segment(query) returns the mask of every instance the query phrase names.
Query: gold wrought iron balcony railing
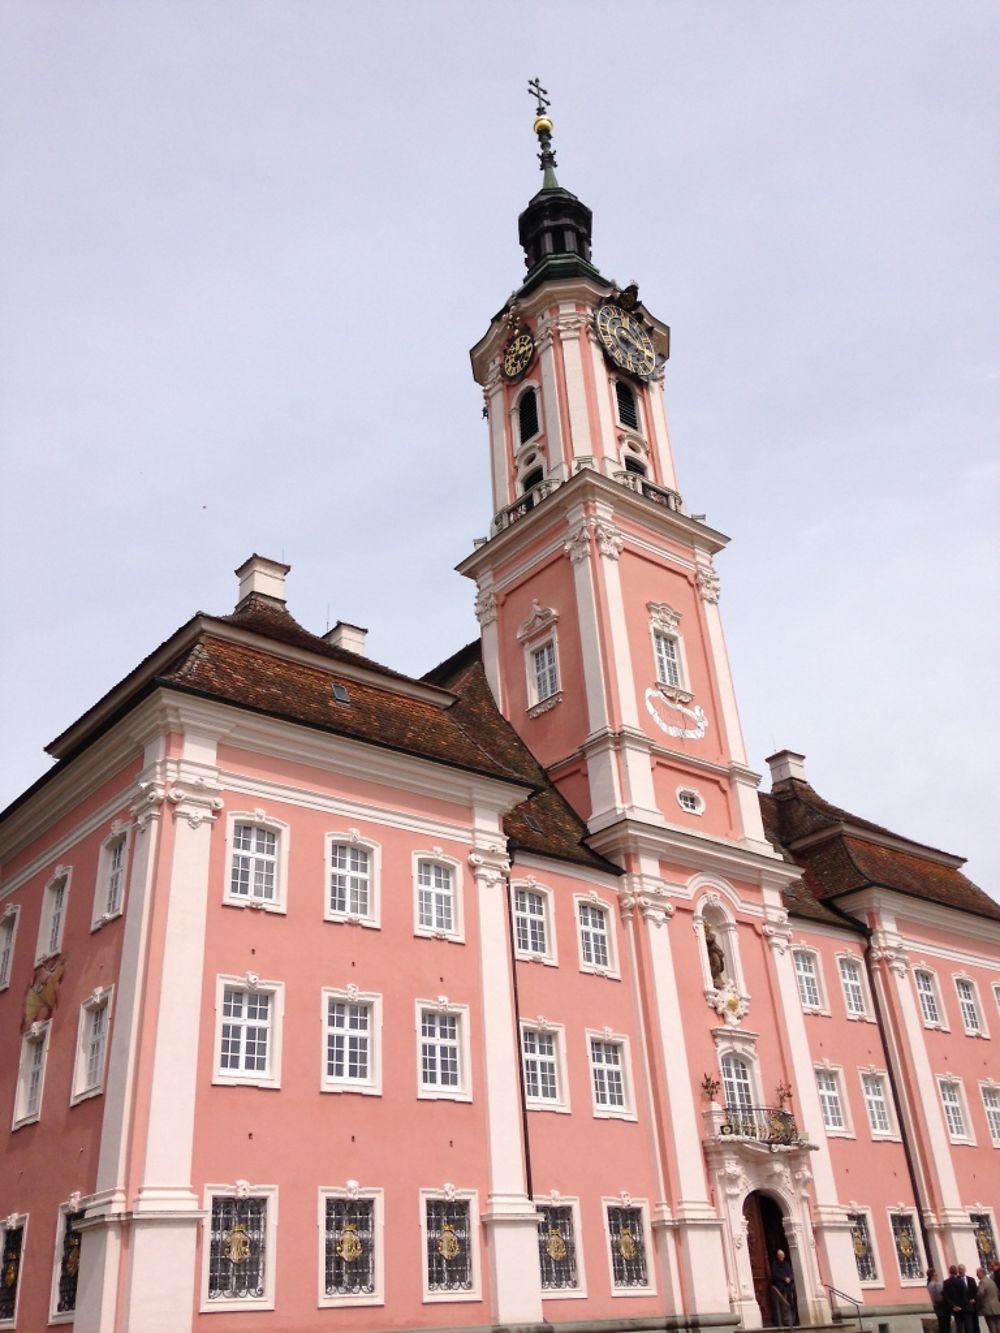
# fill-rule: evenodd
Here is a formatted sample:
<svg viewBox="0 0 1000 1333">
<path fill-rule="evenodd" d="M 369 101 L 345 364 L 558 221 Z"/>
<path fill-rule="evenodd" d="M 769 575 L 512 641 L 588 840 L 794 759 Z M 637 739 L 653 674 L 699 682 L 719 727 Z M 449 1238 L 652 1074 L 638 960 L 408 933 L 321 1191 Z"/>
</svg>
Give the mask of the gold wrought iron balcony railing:
<svg viewBox="0 0 1000 1333">
<path fill-rule="evenodd" d="M 803 1137 L 797 1127 L 793 1114 L 783 1107 L 725 1106 L 718 1124 L 718 1132 L 721 1136 L 750 1140 L 767 1145 L 797 1146 L 803 1142 Z"/>
</svg>

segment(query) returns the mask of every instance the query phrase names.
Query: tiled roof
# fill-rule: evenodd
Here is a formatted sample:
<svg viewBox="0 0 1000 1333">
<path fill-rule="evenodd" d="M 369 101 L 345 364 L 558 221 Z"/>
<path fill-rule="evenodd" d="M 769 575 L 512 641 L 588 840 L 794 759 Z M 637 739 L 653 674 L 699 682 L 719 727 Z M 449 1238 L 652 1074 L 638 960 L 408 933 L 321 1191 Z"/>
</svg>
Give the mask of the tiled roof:
<svg viewBox="0 0 1000 1333">
<path fill-rule="evenodd" d="M 824 800 L 806 782 L 791 778 L 776 784 L 771 794 L 760 797 L 766 830 L 776 846 L 805 870 L 804 883 L 810 895 L 819 905 L 863 888 L 882 887 L 912 897 L 1000 921 L 1000 906 L 961 872 L 962 859 L 909 840 Z"/>
<path fill-rule="evenodd" d="M 789 861 L 800 865 L 803 871 L 802 879 L 797 883 L 786 888 L 783 893 L 784 905 L 791 915 L 842 928 L 851 928 L 852 923 L 822 903 L 823 893 L 813 871 L 790 853 L 782 844 L 778 829 L 778 814 L 775 800 L 770 794 L 761 793 L 759 797 L 765 833 L 772 846 Z"/>
</svg>

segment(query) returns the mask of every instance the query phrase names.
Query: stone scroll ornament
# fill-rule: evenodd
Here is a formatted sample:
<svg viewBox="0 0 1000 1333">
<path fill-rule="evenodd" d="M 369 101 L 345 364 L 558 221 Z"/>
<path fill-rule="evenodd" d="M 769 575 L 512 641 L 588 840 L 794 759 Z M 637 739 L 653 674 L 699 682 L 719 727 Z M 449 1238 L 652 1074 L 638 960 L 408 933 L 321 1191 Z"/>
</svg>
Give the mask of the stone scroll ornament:
<svg viewBox="0 0 1000 1333">
<path fill-rule="evenodd" d="M 669 736 L 695 740 L 703 738 L 709 726 L 708 718 L 699 704 L 689 708 L 674 696 L 669 687 L 655 686 L 646 689 L 645 702 L 647 710 L 659 728 Z M 690 725 L 686 726 L 668 722 L 659 710 L 664 704 L 680 713 L 683 718 L 690 719 Z"/>
</svg>

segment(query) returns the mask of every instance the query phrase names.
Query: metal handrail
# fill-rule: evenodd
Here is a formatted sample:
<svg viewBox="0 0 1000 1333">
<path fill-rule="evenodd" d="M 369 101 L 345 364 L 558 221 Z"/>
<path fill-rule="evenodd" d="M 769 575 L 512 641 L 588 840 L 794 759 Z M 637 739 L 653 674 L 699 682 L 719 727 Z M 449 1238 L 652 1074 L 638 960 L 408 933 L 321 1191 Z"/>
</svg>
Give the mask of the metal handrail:
<svg viewBox="0 0 1000 1333">
<path fill-rule="evenodd" d="M 751 1139 L 761 1143 L 793 1146 L 802 1142 L 793 1114 L 783 1107 L 728 1105 L 724 1109 L 724 1117 L 719 1127 L 719 1133 L 724 1136 L 732 1136 Z"/>
<path fill-rule="evenodd" d="M 827 1283 L 823 1283 L 824 1288 L 833 1296 L 848 1302 L 855 1306 L 857 1320 L 859 1333 L 864 1333 L 861 1310 L 862 1306 L 856 1299 Z M 834 1301 L 833 1306 L 833 1311 L 836 1311 L 836 1305 Z"/>
</svg>

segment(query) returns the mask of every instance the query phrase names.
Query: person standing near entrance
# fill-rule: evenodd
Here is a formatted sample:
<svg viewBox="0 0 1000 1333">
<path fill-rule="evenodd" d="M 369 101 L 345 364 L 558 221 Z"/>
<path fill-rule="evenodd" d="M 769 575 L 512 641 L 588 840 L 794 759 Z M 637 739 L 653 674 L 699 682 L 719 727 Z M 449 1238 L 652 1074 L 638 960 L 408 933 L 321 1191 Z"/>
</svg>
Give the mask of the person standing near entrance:
<svg viewBox="0 0 1000 1333">
<path fill-rule="evenodd" d="M 778 1249 L 771 1269 L 775 1323 L 781 1327 L 792 1327 L 795 1322 L 795 1293 L 793 1269 L 783 1250 Z"/>
<path fill-rule="evenodd" d="M 953 1264 L 949 1268 L 949 1275 L 943 1285 L 943 1295 L 950 1317 L 954 1318 L 955 1333 L 964 1333 L 964 1309 L 966 1294 L 965 1277 L 959 1275 L 958 1267 Z"/>
<path fill-rule="evenodd" d="M 938 1333 L 950 1333 L 951 1321 L 951 1311 L 944 1297 L 944 1286 L 935 1268 L 931 1267 L 927 1271 L 927 1292 L 934 1309 L 938 1324 Z"/>
<path fill-rule="evenodd" d="M 965 1286 L 965 1298 L 963 1306 L 963 1315 L 964 1333 L 979 1333 L 979 1323 L 977 1311 L 977 1299 L 978 1283 L 976 1279 L 967 1274 L 965 1264 L 958 1264 L 958 1274 Z"/>
<path fill-rule="evenodd" d="M 993 1275 L 987 1275 L 981 1267 L 977 1272 L 978 1281 L 977 1298 L 978 1311 L 984 1318 L 990 1333 L 1000 1333 L 1000 1288 L 996 1279 L 999 1271 L 994 1267 Z"/>
</svg>

